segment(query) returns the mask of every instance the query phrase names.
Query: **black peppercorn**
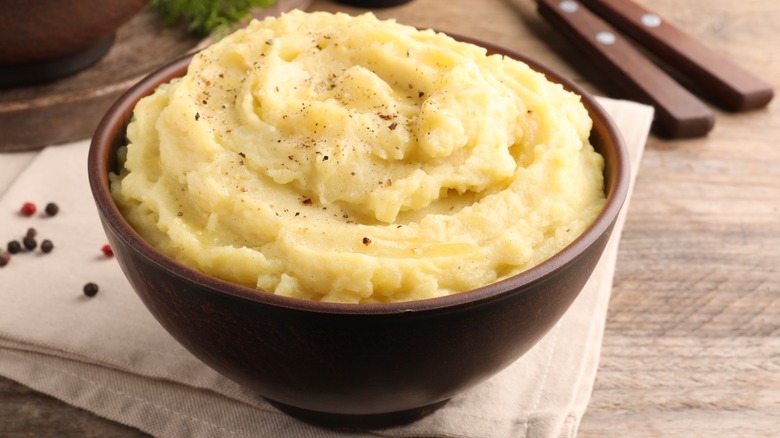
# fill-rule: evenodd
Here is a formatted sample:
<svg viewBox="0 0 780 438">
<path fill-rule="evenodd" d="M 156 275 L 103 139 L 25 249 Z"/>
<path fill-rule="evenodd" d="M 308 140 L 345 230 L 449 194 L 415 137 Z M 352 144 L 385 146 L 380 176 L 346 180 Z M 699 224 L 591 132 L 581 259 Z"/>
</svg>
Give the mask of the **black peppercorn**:
<svg viewBox="0 0 780 438">
<path fill-rule="evenodd" d="M 48 239 L 45 239 L 41 244 L 41 251 L 45 253 L 48 253 L 52 251 L 54 247 L 53 243 Z"/>
<path fill-rule="evenodd" d="M 86 284 L 85 284 L 83 288 L 83 292 L 86 296 L 91 297 L 95 296 L 98 292 L 99 289 L 97 284 L 90 282 Z"/>
<path fill-rule="evenodd" d="M 54 216 L 59 212 L 59 208 L 57 204 L 51 202 L 46 205 L 45 210 L 46 214 L 50 216 Z"/>
<path fill-rule="evenodd" d="M 24 247 L 28 250 L 32 250 L 36 248 L 37 246 L 37 242 L 34 237 L 32 237 L 28 235 L 24 237 L 23 242 Z"/>
<path fill-rule="evenodd" d="M 10 258 L 8 255 L 4 254 L 0 254 L 0 267 L 4 267 L 5 266 L 9 263 L 10 259 Z"/>
<path fill-rule="evenodd" d="M 7 246 L 7 251 L 12 254 L 16 254 L 20 252 L 22 249 L 22 247 L 19 241 L 15 240 L 14 241 L 10 241 Z"/>
<path fill-rule="evenodd" d="M 33 237 L 34 237 L 37 235 L 37 231 L 35 228 L 29 227 L 26 233 L 26 236 Z"/>
</svg>

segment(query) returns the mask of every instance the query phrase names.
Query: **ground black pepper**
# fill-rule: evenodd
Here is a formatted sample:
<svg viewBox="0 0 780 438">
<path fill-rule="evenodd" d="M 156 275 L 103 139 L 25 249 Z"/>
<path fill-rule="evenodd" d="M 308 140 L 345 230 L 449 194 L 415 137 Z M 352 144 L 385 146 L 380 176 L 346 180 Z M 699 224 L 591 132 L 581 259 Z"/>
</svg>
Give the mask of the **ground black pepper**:
<svg viewBox="0 0 780 438">
<path fill-rule="evenodd" d="M 85 284 L 83 288 L 83 292 L 86 296 L 91 297 L 95 296 L 98 293 L 99 289 L 98 285 L 94 283 L 90 282 L 86 284 Z"/>
</svg>

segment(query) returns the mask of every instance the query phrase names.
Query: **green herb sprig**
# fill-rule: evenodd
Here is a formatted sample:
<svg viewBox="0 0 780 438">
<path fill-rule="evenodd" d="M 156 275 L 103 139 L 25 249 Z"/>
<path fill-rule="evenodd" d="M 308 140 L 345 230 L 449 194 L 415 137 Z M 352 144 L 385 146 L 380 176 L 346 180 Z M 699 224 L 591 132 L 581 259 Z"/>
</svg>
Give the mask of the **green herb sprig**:
<svg viewBox="0 0 780 438">
<path fill-rule="evenodd" d="M 254 7 L 269 7 L 275 4 L 275 0 L 151 0 L 149 6 L 158 11 L 167 25 L 173 25 L 181 23 L 185 23 L 189 32 L 197 37 L 203 37 L 213 34 L 225 34 L 231 25 L 246 17 L 250 10 Z"/>
</svg>

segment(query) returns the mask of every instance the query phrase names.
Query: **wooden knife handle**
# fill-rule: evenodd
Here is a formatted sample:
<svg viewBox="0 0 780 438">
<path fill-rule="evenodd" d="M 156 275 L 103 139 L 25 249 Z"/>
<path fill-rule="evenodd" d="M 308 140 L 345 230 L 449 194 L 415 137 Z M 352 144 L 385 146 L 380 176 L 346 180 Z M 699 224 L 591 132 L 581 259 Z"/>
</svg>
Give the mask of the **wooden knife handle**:
<svg viewBox="0 0 780 438">
<path fill-rule="evenodd" d="M 581 2 L 614 26 L 636 40 L 645 48 L 670 66 L 676 69 L 713 97 L 715 102 L 730 110 L 741 111 L 759 108 L 767 105 L 773 97 L 773 89 L 769 84 L 706 47 L 698 41 L 667 22 L 657 15 L 629 0 L 581 0 Z"/>
<path fill-rule="evenodd" d="M 715 118 L 714 113 L 706 105 L 675 81 L 605 22 L 576 0 L 537 0 L 539 13 L 557 29 L 581 47 L 589 58 L 601 68 L 603 72 L 631 98 L 655 106 L 655 121 L 662 133 L 674 138 L 703 136 L 713 128 Z"/>
</svg>

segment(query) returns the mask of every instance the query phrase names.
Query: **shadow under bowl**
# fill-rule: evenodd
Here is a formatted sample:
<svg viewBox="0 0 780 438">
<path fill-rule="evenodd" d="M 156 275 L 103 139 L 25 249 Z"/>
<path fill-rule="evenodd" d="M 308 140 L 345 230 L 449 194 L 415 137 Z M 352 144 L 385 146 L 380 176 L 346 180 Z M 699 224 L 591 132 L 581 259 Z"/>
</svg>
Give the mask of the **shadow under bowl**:
<svg viewBox="0 0 780 438">
<path fill-rule="evenodd" d="M 553 327 L 578 295 L 599 260 L 627 194 L 630 168 L 626 148 L 611 118 L 592 96 L 566 78 L 514 52 L 467 38 L 459 38 L 522 61 L 580 95 L 593 120 L 591 143 L 605 157 L 606 206 L 591 226 L 565 249 L 533 268 L 505 280 L 456 295 L 403 303 L 358 305 L 312 302 L 270 294 L 216 279 L 182 265 L 159 252 L 137 234 L 121 214 L 110 195 L 108 174 L 117 168 L 117 149 L 126 144 L 125 131 L 136 102 L 161 84 L 184 74 L 190 59 L 185 57 L 155 71 L 121 97 L 105 116 L 93 138 L 88 160 L 90 186 L 108 239 L 129 282 L 158 322 L 195 356 L 220 373 L 264 397 L 282 410 L 305 420 L 334 427 L 379 427 L 412 421 L 432 411 L 454 395 L 493 376 L 523 355 Z"/>
</svg>

